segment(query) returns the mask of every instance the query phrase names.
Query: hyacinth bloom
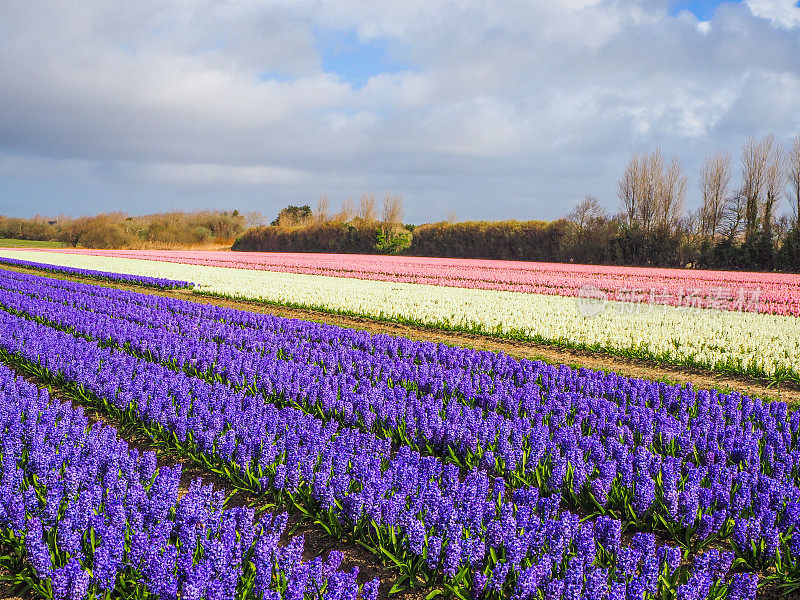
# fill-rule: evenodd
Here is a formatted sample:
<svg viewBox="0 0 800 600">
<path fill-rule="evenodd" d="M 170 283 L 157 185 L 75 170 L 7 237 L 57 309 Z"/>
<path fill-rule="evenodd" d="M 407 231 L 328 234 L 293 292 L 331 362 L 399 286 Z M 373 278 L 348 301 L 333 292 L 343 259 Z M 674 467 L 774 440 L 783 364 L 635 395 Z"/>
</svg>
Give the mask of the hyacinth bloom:
<svg viewBox="0 0 800 600">
<path fill-rule="evenodd" d="M 748 312 L 761 283 L 739 289 L 739 281 L 724 289 L 713 289 L 733 295 L 730 310 L 713 302 L 697 302 L 693 291 L 673 290 L 682 299 L 674 306 L 667 301 L 673 292 L 658 292 L 659 298 L 637 292 L 637 301 L 626 301 L 625 294 L 597 289 L 603 298 L 587 301 L 579 285 L 577 296 L 422 284 L 278 271 L 245 269 L 73 253 L 0 250 L 0 255 L 66 266 L 196 282 L 194 291 L 289 306 L 309 308 L 453 330 L 507 336 L 539 342 L 655 359 L 664 362 L 773 377 L 800 377 L 800 350 L 797 345 L 797 317 L 785 311 Z M 789 284 L 775 283 L 779 289 L 789 289 L 787 298 L 796 298 Z"/>
<path fill-rule="evenodd" d="M 724 512 L 707 513 L 713 497 L 701 494 L 696 482 L 709 473 L 694 467 L 681 492 L 676 474 L 676 459 L 663 449 L 654 454 L 655 445 L 673 446 L 678 433 L 665 413 L 669 427 L 655 435 L 653 415 L 630 406 L 645 446 L 584 437 L 578 429 L 548 415 L 549 428 L 537 422 L 553 409 L 552 395 L 528 384 L 503 388 L 508 376 L 491 381 L 495 393 L 487 395 L 457 371 L 442 381 L 431 380 L 429 372 L 403 372 L 421 359 L 406 350 L 386 349 L 392 360 L 380 360 L 372 350 L 350 348 L 344 361 L 340 343 L 332 349 L 331 342 L 310 344 L 301 324 L 267 338 L 266 329 L 286 328 L 286 321 L 256 316 L 252 327 L 224 327 L 218 316 L 231 322 L 247 313 L 213 311 L 216 316 L 206 320 L 193 317 L 185 326 L 175 319 L 180 309 L 194 306 L 185 302 L 144 297 L 67 282 L 54 282 L 15 274 L 11 291 L 2 293 L 3 304 L 36 317 L 42 316 L 83 335 L 136 350 L 140 354 L 199 373 L 214 371 L 241 389 L 256 387 L 268 398 L 278 395 L 290 404 L 305 403 L 308 410 L 320 411 L 348 425 L 363 425 L 384 436 L 391 436 L 420 449 L 448 449 L 465 463 L 497 471 L 529 484 L 544 477 L 541 464 L 554 462 L 547 484 L 552 492 L 568 488 L 571 496 L 579 497 L 586 488 L 602 505 L 619 511 L 625 498 L 609 492 L 618 475 L 631 491 L 633 513 L 645 517 L 657 499 L 653 470 L 661 464 L 662 478 L 659 502 L 664 504 L 654 517 L 668 518 L 686 528 L 700 527 L 704 538 L 716 534 L 730 515 Z M 598 398 L 583 407 L 583 399 L 566 397 L 562 400 L 582 402 L 562 412 L 581 412 L 584 426 L 594 431 L 608 431 L 610 421 L 621 417 L 617 404 L 600 405 Z M 707 392 L 687 394 L 685 389 L 654 389 L 671 404 L 673 395 L 707 404 Z M 377 361 L 369 388 L 360 385 L 369 363 Z M 524 377 L 541 380 L 546 365 L 533 363 L 535 369 Z M 233 439 L 229 434 L 219 448 L 229 458 Z M 736 396 L 722 397 L 729 411 L 735 411 Z M 301 390 L 292 383 L 287 389 L 282 381 L 312 381 Z M 267 341 L 281 350 L 272 354 L 263 351 Z M 711 470 L 723 486 L 726 471 Z M 163 321 L 164 315 L 172 322 L 161 330 L 153 325 Z M 335 373 L 324 374 L 324 367 L 336 363 Z M 324 332 L 336 335 L 347 330 L 322 328 Z M 197 344 L 187 344 L 186 335 L 197 335 Z M 735 504 L 747 488 L 740 487 L 733 500 Z M 414 393 L 440 388 L 441 394 Z M 389 387 L 388 381 L 404 382 L 408 385 Z M 596 396 L 607 381 L 593 389 L 591 396 Z M 145 309 L 143 301 L 163 309 Z M 572 470 L 569 483 L 566 479 L 568 463 Z M 334 349 L 336 353 L 326 358 L 325 350 Z M 403 437 L 395 433 L 402 422 Z M 307 367 L 312 355 L 317 366 Z M 615 378 L 612 385 L 628 384 Z M 508 397 L 518 398 L 516 408 Z"/>
<path fill-rule="evenodd" d="M 2 429 L 0 527 L 14 533 L 12 550 L 22 553 L 29 566 L 23 575 L 38 593 L 58 599 L 96 597 L 114 591 L 127 596 L 141 587 L 157 598 L 240 598 L 289 596 L 286 590 L 295 590 L 293 598 L 317 598 L 316 589 L 327 589 L 326 598 L 376 599 L 377 580 L 359 588 L 356 571 L 340 571 L 341 555 L 333 551 L 327 559 L 302 560 L 303 536 L 294 538 L 287 549 L 278 545 L 287 523 L 286 514 L 263 514 L 257 521 L 251 508 L 223 508 L 225 493 L 195 480 L 179 500 L 180 466 L 157 468 L 155 454 L 130 449 L 111 426 L 90 425 L 82 410 L 52 400 L 47 394 L 0 365 L 0 425 Z"/>
<path fill-rule="evenodd" d="M 95 279 L 124 283 L 129 283 L 162 289 L 172 289 L 192 287 L 192 283 L 167 279 L 99 271 L 62 266 L 4 257 L 0 257 L 0 263 L 69 275 L 73 275 Z"/>
<path fill-rule="evenodd" d="M 48 319 L 83 335 L 135 349 L 141 354 L 201 372 L 211 369 L 244 386 L 256 384 L 252 373 L 296 366 L 304 369 L 302 377 L 320 378 L 319 369 L 308 370 L 294 341 L 299 339 L 304 355 L 314 348 L 294 329 L 269 340 L 280 345 L 282 354 L 294 356 L 296 360 L 288 362 L 262 353 L 268 319 L 256 325 L 257 329 L 227 328 L 223 331 L 219 322 L 193 319 L 181 332 L 179 322 L 161 330 L 153 326 L 166 315 L 173 321 L 178 307 L 189 305 L 173 302 L 169 310 L 158 312 L 141 306 L 141 300 L 125 303 L 123 293 L 95 288 L 99 296 L 80 292 L 91 288 L 67 282 L 52 282 L 15 275 L 8 282 L 16 290 L 3 293 L 4 305 L 38 317 L 46 315 Z M 357 387 L 342 388 L 347 382 L 338 377 L 330 382 L 339 390 L 331 397 L 332 387 L 323 385 L 317 397 L 306 393 L 305 400 L 314 402 L 328 412 L 334 411 L 349 424 L 363 423 L 372 427 L 382 426 L 387 433 L 403 418 L 405 431 L 424 436 L 429 444 L 457 447 L 463 455 L 489 467 L 503 465 L 507 471 L 525 475 L 524 465 L 531 464 L 530 455 L 513 448 L 513 437 L 525 439 L 540 447 L 550 438 L 545 429 L 495 412 L 485 415 L 477 407 L 470 409 L 467 403 L 449 401 L 453 393 L 420 396 L 397 385 L 386 394 L 379 394 L 375 386 L 391 379 L 398 381 L 411 376 L 397 371 L 398 362 L 409 364 L 417 358 L 384 362 L 386 379 L 377 381 L 366 391 L 365 405 Z M 573 459 L 573 491 L 577 494 L 592 468 L 582 457 Z M 652 479 L 640 473 L 638 501 L 640 512 L 646 510 L 652 502 Z M 479 394 L 460 385 L 457 396 L 468 393 L 489 407 L 498 408 L 500 394 Z M 616 474 L 613 461 L 594 460 L 605 486 L 609 487 Z M 375 352 L 351 351 L 351 361 L 339 361 L 338 372 L 364 363 Z M 446 415 L 440 426 L 433 430 L 428 407 L 433 402 Z M 535 408 L 528 395 L 516 410 L 531 413 Z M 561 487 L 566 472 L 556 471 L 551 480 L 555 487 Z M 559 440 L 565 442 L 580 440 L 566 430 L 559 433 Z M 262 375 L 261 389 L 266 393 L 273 392 L 276 384 L 264 380 Z M 485 450 L 480 458 L 472 449 L 476 438 Z M 187 345 L 184 341 L 187 334 L 197 335 L 197 345 Z M 441 389 L 457 387 L 452 381 L 434 384 Z M 316 350 L 318 365 L 332 362 Z M 166 307 L 172 300 L 150 299 Z M 410 377 L 418 390 L 421 380 Z M 26 281 L 34 281 L 35 288 L 26 287 Z M 350 408 L 344 409 L 340 402 L 346 402 Z M 291 397 L 296 401 L 301 399 L 296 393 Z M 527 385 L 520 390 L 534 391 Z M 73 308 L 64 304 L 73 301 Z M 353 376 L 363 376 L 354 370 Z"/>
<path fill-rule="evenodd" d="M 394 531 L 400 547 L 392 550 L 423 558 L 426 568 L 452 579 L 466 569 L 486 593 L 536 597 L 540 590 L 572 596 L 589 586 L 617 594 L 620 583 L 640 594 L 653 594 L 662 575 L 709 596 L 734 583 L 728 574 L 733 555 L 714 556 L 680 569 L 675 546 L 657 548 L 652 535 L 635 538 L 630 546 L 622 545 L 620 520 L 602 515 L 591 528 L 563 505 L 594 506 L 598 499 L 588 497 L 598 479 L 607 487 L 604 510 L 647 523 L 664 523 L 693 544 L 743 522 L 749 525 L 734 542 L 742 559 L 756 561 L 736 540 L 771 542 L 789 537 L 788 515 L 796 513 L 797 483 L 787 477 L 799 422 L 782 405 L 593 372 L 348 330 L 13 273 L 0 288 L 0 304 L 19 314 L 0 313 L 0 345 L 136 417 L 156 431 L 174 435 L 188 447 L 230 463 L 269 492 L 310 499 L 325 512 L 341 505 L 337 519 L 357 531 L 372 522 L 379 532 Z M 758 506 L 759 529 L 740 515 Z M 673 469 L 671 481 L 660 473 Z"/>
<path fill-rule="evenodd" d="M 660 301 L 679 306 L 692 299 L 704 307 L 714 307 L 724 310 L 753 310 L 766 313 L 800 316 L 800 276 L 789 274 L 610 266 L 471 259 L 384 256 L 344 254 L 195 251 L 60 249 L 52 252 L 125 258 L 252 270 L 260 270 L 395 282 L 566 296 L 578 295 L 582 287 L 589 284 L 609 294 L 612 299 L 621 299 L 634 290 L 646 295 L 652 290 L 658 294 Z M 754 305 L 746 307 L 737 305 L 741 291 L 745 300 L 756 299 Z"/>
</svg>

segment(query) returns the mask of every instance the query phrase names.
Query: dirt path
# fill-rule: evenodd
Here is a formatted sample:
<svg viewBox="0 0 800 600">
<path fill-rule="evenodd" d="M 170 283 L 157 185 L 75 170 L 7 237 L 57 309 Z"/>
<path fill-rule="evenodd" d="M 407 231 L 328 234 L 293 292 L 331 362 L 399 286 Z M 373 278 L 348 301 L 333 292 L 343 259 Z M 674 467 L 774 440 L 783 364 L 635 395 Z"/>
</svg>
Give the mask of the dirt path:
<svg viewBox="0 0 800 600">
<path fill-rule="evenodd" d="M 571 349 L 552 345 L 512 340 L 484 335 L 449 331 L 377 320 L 369 318 L 339 315 L 320 310 L 283 307 L 258 301 L 236 300 L 195 293 L 189 290 L 173 290 L 161 291 L 154 288 L 117 284 L 70 276 L 64 276 L 0 264 L 0 268 L 39 275 L 84 282 L 137 292 L 182 299 L 198 303 L 210 304 L 289 318 L 295 318 L 413 339 L 495 352 L 502 352 L 518 358 L 541 360 L 553 364 L 564 364 L 596 370 L 612 371 L 624 376 L 648 379 L 676 384 L 690 383 L 697 389 L 717 389 L 724 392 L 735 391 L 754 397 L 783 401 L 800 406 L 800 387 L 789 382 L 779 385 L 772 385 L 758 379 L 717 372 L 705 369 L 676 366 L 651 360 L 622 357 L 605 353 Z"/>
</svg>

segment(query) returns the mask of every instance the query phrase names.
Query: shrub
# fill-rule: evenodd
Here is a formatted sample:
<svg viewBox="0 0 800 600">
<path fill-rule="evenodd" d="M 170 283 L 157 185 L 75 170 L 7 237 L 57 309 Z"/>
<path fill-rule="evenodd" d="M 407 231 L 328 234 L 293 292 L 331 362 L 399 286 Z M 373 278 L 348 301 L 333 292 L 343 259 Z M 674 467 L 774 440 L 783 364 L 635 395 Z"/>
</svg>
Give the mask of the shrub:
<svg viewBox="0 0 800 600">
<path fill-rule="evenodd" d="M 374 247 L 376 251 L 382 254 L 397 254 L 409 249 L 412 245 L 412 241 L 413 237 L 411 231 L 402 227 L 396 226 L 389 229 L 381 228 L 377 230 L 377 240 Z"/>
</svg>

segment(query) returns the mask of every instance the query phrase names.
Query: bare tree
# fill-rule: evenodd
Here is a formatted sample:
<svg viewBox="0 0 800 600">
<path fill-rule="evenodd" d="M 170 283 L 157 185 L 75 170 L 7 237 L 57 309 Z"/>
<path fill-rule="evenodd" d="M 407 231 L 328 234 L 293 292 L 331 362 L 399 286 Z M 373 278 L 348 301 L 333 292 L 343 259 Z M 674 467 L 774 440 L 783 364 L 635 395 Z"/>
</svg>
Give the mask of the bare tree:
<svg viewBox="0 0 800 600">
<path fill-rule="evenodd" d="M 586 228 L 607 217 L 607 214 L 595 195 L 586 195 L 584 199 L 578 203 L 565 218 L 575 224 L 578 244 L 582 242 Z"/>
<path fill-rule="evenodd" d="M 656 221 L 659 208 L 661 189 L 663 182 L 664 162 L 660 147 L 653 152 L 644 156 L 639 173 L 639 179 L 637 183 L 639 189 L 638 196 L 639 196 L 637 218 L 640 225 L 648 232 L 652 229 Z"/>
<path fill-rule="evenodd" d="M 695 211 L 691 211 L 679 220 L 677 227 L 691 237 L 694 237 L 700 234 L 701 220 L 700 213 L 702 209 L 699 209 Z"/>
<path fill-rule="evenodd" d="M 316 209 L 315 214 L 316 221 L 321 224 L 326 222 L 330 219 L 329 208 L 329 200 L 327 195 L 322 194 L 318 200 Z"/>
<path fill-rule="evenodd" d="M 624 212 L 627 218 L 628 225 L 637 224 L 648 230 L 651 226 L 655 209 L 657 191 L 653 174 L 657 172 L 663 172 L 663 159 L 658 148 L 654 153 L 641 155 L 634 153 L 618 185 L 618 196 L 622 202 Z"/>
<path fill-rule="evenodd" d="M 744 198 L 744 226 L 746 239 L 752 239 L 759 229 L 759 215 L 762 211 L 764 200 L 764 189 L 766 185 L 767 172 L 775 145 L 774 136 L 770 133 L 758 141 L 752 136 L 742 149 L 742 185 L 741 192 Z"/>
<path fill-rule="evenodd" d="M 656 172 L 652 175 L 655 181 L 656 194 L 655 211 L 655 224 L 667 228 L 672 229 L 677 226 L 684 214 L 686 193 L 688 185 L 688 178 L 683 172 L 683 168 L 678 158 L 673 156 L 666 169 L 660 173 Z"/>
<path fill-rule="evenodd" d="M 737 190 L 726 200 L 723 212 L 722 233 L 731 240 L 738 236 L 741 232 L 742 226 L 745 221 L 746 199 L 742 190 Z"/>
<path fill-rule="evenodd" d="M 683 214 L 688 179 L 685 175 L 678 159 L 674 157 L 666 166 L 661 151 L 659 147 L 655 151 L 642 155 L 634 154 L 618 184 L 618 195 L 622 202 L 623 209 L 629 225 L 637 224 L 645 230 L 650 232 L 655 226 L 675 227 Z"/>
<path fill-rule="evenodd" d="M 641 166 L 641 162 L 638 154 L 634 153 L 620 180 L 618 182 L 618 196 L 621 200 L 624 213 L 629 226 L 633 225 L 636 220 L 639 209 L 639 185 Z"/>
<path fill-rule="evenodd" d="M 765 175 L 765 183 L 764 188 L 765 196 L 762 214 L 762 227 L 764 232 L 771 238 L 776 208 L 785 191 L 787 180 L 787 175 L 783 147 L 776 143 L 773 147 L 768 160 Z"/>
<path fill-rule="evenodd" d="M 383 208 L 383 223 L 389 225 L 401 224 L 403 218 L 403 203 L 402 199 L 399 195 L 387 194 L 384 199 Z"/>
<path fill-rule="evenodd" d="M 732 161 L 730 153 L 726 151 L 718 151 L 713 156 L 705 158 L 700 175 L 700 188 L 703 200 L 703 204 L 699 213 L 699 234 L 703 237 L 714 237 L 719 233 L 723 223 L 732 175 L 731 165 Z"/>
<path fill-rule="evenodd" d="M 372 223 L 377 220 L 376 211 L 376 202 L 374 194 L 363 194 L 360 200 L 358 215 L 359 218 L 366 223 Z"/>
<path fill-rule="evenodd" d="M 244 217 L 248 227 L 260 227 L 266 225 L 268 222 L 267 218 L 261 213 L 257 211 L 245 212 Z"/>
<path fill-rule="evenodd" d="M 343 223 L 348 222 L 353 219 L 354 214 L 354 210 L 353 203 L 352 199 L 346 199 L 343 203 L 341 208 L 339 212 L 334 215 L 332 220 L 338 223 Z"/>
<path fill-rule="evenodd" d="M 800 132 L 795 137 L 787 158 L 788 178 L 791 190 L 790 193 L 790 200 L 794 215 L 794 224 L 796 228 L 800 229 Z"/>
<path fill-rule="evenodd" d="M 780 240 L 784 240 L 794 225 L 792 219 L 789 215 L 784 213 L 775 219 L 773 227 L 773 231 L 776 239 Z"/>
</svg>

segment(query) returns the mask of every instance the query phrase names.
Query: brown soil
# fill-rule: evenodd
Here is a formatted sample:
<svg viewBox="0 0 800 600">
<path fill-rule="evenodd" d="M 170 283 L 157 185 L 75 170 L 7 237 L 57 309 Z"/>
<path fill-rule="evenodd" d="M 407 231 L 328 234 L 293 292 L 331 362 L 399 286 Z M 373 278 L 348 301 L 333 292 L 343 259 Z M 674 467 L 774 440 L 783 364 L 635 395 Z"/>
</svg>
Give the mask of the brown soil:
<svg viewBox="0 0 800 600">
<path fill-rule="evenodd" d="M 30 594 L 26 594 L 23 596 L 15 595 L 15 588 L 17 587 L 8 582 L 0 581 L 0 600 L 38 600 L 37 596 Z M 0 572 L 0 577 L 3 577 L 4 573 Z"/>
</svg>

